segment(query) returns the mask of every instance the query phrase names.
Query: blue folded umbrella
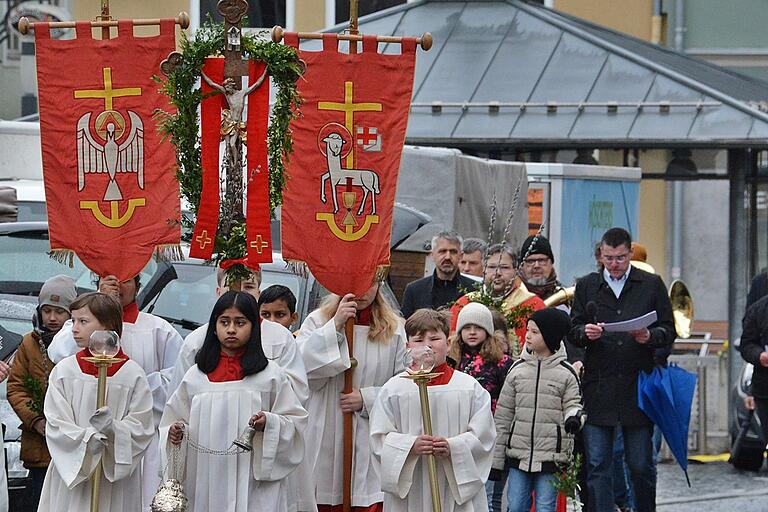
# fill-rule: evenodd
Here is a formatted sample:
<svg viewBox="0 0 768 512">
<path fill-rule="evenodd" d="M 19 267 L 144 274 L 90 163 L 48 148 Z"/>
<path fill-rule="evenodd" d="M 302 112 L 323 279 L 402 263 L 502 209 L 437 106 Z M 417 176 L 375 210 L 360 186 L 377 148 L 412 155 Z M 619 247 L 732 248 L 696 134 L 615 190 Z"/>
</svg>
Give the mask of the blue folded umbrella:
<svg viewBox="0 0 768 512">
<path fill-rule="evenodd" d="M 638 378 L 638 406 L 659 428 L 678 463 L 684 472 L 689 486 L 690 482 L 687 472 L 688 465 L 687 456 L 687 443 L 691 411 L 697 376 L 671 363 L 668 367 L 657 367 L 649 374 L 641 372 Z"/>
</svg>

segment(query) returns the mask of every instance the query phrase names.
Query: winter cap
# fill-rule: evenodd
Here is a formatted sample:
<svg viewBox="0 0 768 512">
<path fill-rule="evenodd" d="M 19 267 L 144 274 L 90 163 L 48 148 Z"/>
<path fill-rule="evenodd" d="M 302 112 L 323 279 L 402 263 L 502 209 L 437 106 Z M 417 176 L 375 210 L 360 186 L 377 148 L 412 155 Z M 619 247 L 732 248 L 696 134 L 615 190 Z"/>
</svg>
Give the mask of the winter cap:
<svg viewBox="0 0 768 512">
<path fill-rule="evenodd" d="M 57 275 L 45 281 L 41 288 L 38 298 L 38 305 L 41 307 L 46 305 L 59 307 L 70 313 L 70 305 L 76 298 L 77 292 L 74 280 L 66 275 Z"/>
<path fill-rule="evenodd" d="M 645 262 L 647 261 L 647 251 L 645 247 L 641 244 L 636 242 L 632 242 L 631 247 L 633 251 L 632 261 L 636 261 Z"/>
<path fill-rule="evenodd" d="M 560 309 L 554 308 L 546 308 L 534 312 L 528 319 L 535 323 L 542 335 L 546 345 L 553 354 L 558 351 L 561 345 L 563 339 L 571 329 L 571 321 L 569 315 Z"/>
<path fill-rule="evenodd" d="M 541 254 L 546 256 L 554 263 L 555 260 L 550 243 L 547 238 L 539 234 L 538 236 L 534 235 L 529 236 L 523 243 L 520 253 L 521 262 L 527 257 L 536 254 Z"/>
<path fill-rule="evenodd" d="M 493 318 L 490 310 L 483 304 L 476 302 L 470 302 L 461 309 L 457 318 L 456 332 L 460 332 L 467 325 L 473 324 L 485 329 L 489 336 L 494 333 L 494 329 Z"/>
</svg>

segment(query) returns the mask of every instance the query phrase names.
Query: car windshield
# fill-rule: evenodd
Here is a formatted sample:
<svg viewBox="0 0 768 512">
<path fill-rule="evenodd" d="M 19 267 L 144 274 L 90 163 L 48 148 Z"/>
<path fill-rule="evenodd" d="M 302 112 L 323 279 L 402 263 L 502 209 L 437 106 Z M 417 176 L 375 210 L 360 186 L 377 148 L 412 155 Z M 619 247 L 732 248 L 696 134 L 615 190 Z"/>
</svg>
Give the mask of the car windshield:
<svg viewBox="0 0 768 512">
<path fill-rule="evenodd" d="M 20 201 L 17 203 L 18 209 L 17 219 L 19 222 L 38 221 L 47 221 L 47 216 L 46 205 L 44 202 L 36 201 Z"/>
<path fill-rule="evenodd" d="M 36 295 L 44 281 L 57 274 L 64 274 L 73 278 L 79 288 L 88 289 L 94 288 L 89 270 L 75 257 L 71 268 L 67 265 L 58 262 L 49 257 L 50 246 L 47 232 L 38 230 L 14 233 L 10 233 L 0 237 L 0 293 L 27 295 Z"/>
</svg>

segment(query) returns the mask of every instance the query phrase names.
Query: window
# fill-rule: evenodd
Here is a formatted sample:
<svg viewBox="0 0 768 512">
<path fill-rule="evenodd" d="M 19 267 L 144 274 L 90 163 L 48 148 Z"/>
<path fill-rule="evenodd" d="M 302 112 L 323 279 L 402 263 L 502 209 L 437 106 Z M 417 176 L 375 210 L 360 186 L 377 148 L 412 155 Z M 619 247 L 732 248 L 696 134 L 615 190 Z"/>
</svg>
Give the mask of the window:
<svg viewBox="0 0 768 512">
<path fill-rule="evenodd" d="M 20 52 L 21 46 L 19 34 L 14 30 L 9 30 L 8 25 L 8 18 L 12 9 L 29 0 L 0 0 L 0 44 L 2 44 L 2 51 L 0 54 L 0 58 L 3 64 L 7 66 L 18 66 L 20 59 Z M 39 0 L 35 3 L 66 7 L 67 0 Z"/>
</svg>

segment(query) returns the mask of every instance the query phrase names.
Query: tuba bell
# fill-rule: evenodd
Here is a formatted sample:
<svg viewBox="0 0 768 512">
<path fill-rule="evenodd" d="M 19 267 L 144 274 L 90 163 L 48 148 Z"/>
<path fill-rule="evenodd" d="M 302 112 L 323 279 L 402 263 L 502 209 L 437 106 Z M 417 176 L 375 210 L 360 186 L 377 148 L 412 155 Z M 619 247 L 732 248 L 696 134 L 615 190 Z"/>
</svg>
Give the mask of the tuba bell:
<svg viewBox="0 0 768 512">
<path fill-rule="evenodd" d="M 694 314 L 693 299 L 686 285 L 680 280 L 674 280 L 670 287 L 669 294 L 672 307 L 675 329 L 679 338 L 686 339 L 691 336 L 691 331 Z"/>
<path fill-rule="evenodd" d="M 556 307 L 563 304 L 569 304 L 573 297 L 575 290 L 575 285 L 567 288 L 561 288 L 552 295 L 544 300 L 544 304 L 548 307 Z"/>
</svg>

